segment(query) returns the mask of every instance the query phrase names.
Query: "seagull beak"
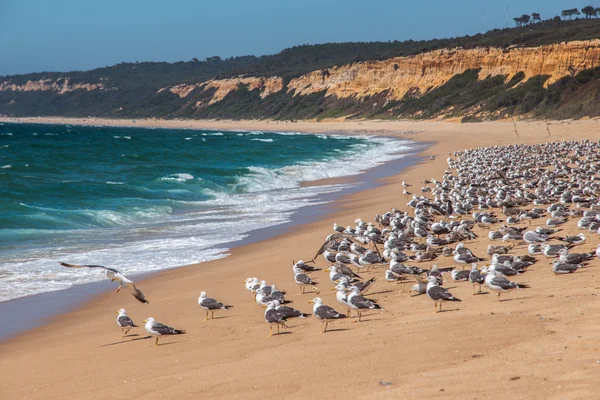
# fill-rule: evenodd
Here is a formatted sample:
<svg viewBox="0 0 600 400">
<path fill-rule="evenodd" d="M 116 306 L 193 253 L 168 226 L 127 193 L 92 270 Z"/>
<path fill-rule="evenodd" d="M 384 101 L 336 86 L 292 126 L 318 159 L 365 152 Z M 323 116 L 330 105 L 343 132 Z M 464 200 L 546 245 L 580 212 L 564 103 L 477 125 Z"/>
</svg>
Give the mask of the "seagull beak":
<svg viewBox="0 0 600 400">
<path fill-rule="evenodd" d="M 260 306 L 263 308 L 267 308 L 267 306 L 268 305 L 264 304 Z"/>
<path fill-rule="evenodd" d="M 120 313 L 118 311 L 114 313 L 117 315 Z"/>
<path fill-rule="evenodd" d="M 143 320 L 142 323 L 146 323 L 147 321 L 148 320 Z"/>
<path fill-rule="evenodd" d="M 336 288 L 330 288 L 330 291 L 336 291 Z"/>
<path fill-rule="evenodd" d="M 309 300 L 308 303 L 315 303 L 311 300 Z"/>
</svg>

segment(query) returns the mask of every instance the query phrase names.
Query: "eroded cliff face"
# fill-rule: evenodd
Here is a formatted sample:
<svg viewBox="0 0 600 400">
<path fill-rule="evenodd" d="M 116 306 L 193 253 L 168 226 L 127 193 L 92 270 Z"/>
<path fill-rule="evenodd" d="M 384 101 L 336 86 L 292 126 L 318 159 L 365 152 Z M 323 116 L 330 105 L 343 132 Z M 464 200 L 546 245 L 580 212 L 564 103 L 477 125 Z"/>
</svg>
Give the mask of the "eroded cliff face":
<svg viewBox="0 0 600 400">
<path fill-rule="evenodd" d="M 158 93 L 168 89 L 172 93 L 177 95 L 181 98 L 187 97 L 190 93 L 196 89 L 200 89 L 204 91 L 211 89 L 216 89 L 211 99 L 207 102 L 198 102 L 197 106 L 213 104 L 220 101 L 231 92 L 239 89 L 241 85 L 247 85 L 249 90 L 260 90 L 260 98 L 264 98 L 283 89 L 283 79 L 279 77 L 271 77 L 267 78 L 257 77 L 238 77 L 229 79 L 215 79 L 198 84 L 186 84 L 178 85 L 168 88 L 161 88 Z"/>
<path fill-rule="evenodd" d="M 595 67 L 600 65 L 600 39 L 591 41 L 573 42 L 530 48 L 509 48 L 443 49 L 408 57 L 398 57 L 381 61 L 361 62 L 313 72 L 291 80 L 285 88 L 281 77 L 241 77 L 229 79 L 216 79 L 198 84 L 185 84 L 159 90 L 168 90 L 182 98 L 187 97 L 196 88 L 203 90 L 216 89 L 211 99 L 196 103 L 196 107 L 204 107 L 218 102 L 241 85 L 248 85 L 250 90 L 259 90 L 261 99 L 283 90 L 295 96 L 303 96 L 318 92 L 325 91 L 326 95 L 341 98 L 353 97 L 358 100 L 387 91 L 387 100 L 401 100 L 409 92 L 413 94 L 422 94 L 443 85 L 454 76 L 470 69 L 480 69 L 479 78 L 484 79 L 490 76 L 506 76 L 507 81 L 520 71 L 526 75 L 521 84 L 536 75 L 549 75 L 546 86 L 567 75 L 573 75 L 582 70 Z"/>
<path fill-rule="evenodd" d="M 23 92 L 36 91 L 53 91 L 62 94 L 76 90 L 84 90 L 89 91 L 103 88 L 103 84 L 99 83 L 79 83 L 71 84 L 68 78 L 60 78 L 54 81 L 47 79 L 42 79 L 35 81 L 27 81 L 26 84 L 18 85 L 10 81 L 6 81 L 0 82 L 0 91 L 19 91 Z"/>
<path fill-rule="evenodd" d="M 314 72 L 292 80 L 287 86 L 287 90 L 295 95 L 305 95 L 325 90 L 327 95 L 334 95 L 340 98 L 354 97 L 359 99 L 389 90 L 388 99 L 401 100 L 408 91 L 423 93 L 442 85 L 455 75 L 460 74 L 469 69 L 480 69 L 479 78 L 484 79 L 489 76 L 506 75 L 508 80 L 520 71 L 525 74 L 524 82 L 535 75 L 549 75 L 550 79 L 545 84 L 550 84 L 567 75 L 574 74 L 582 70 L 600 65 L 600 40 L 594 41 L 574 42 L 531 48 L 501 49 L 497 48 L 457 49 L 446 49 L 429 52 L 410 57 L 399 57 L 381 61 L 357 63 Z"/>
</svg>

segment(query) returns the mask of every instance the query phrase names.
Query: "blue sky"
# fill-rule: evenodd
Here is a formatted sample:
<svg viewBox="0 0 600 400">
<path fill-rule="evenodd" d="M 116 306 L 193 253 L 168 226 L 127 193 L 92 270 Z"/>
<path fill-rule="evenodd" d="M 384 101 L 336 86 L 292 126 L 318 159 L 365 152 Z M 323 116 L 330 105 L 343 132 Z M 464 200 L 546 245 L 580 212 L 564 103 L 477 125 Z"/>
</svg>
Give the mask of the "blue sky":
<svg viewBox="0 0 600 400">
<path fill-rule="evenodd" d="M 180 61 L 217 55 L 224 57 L 251 54 L 255 55 L 272 54 L 292 45 L 347 41 L 377 41 L 440 38 L 481 32 L 482 8 L 485 15 L 484 30 L 505 26 L 505 9 L 509 8 L 509 24 L 513 26 L 511 18 L 525 13 L 540 12 L 543 19 L 559 14 L 562 9 L 589 5 L 600 6 L 600 0 L 581 1 L 531 0 L 478 1 L 474 0 L 409 0 L 304 0 L 300 1 L 280 0 L 117 0 L 0 0 L 0 75 L 32 72 L 82 70 L 124 62 L 147 61 Z"/>
</svg>

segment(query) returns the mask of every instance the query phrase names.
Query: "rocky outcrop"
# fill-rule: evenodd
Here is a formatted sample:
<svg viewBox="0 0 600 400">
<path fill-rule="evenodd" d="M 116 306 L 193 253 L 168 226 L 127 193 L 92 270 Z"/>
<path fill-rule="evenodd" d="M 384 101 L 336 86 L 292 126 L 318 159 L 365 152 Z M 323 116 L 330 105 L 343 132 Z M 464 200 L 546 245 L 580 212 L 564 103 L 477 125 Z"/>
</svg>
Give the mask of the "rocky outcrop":
<svg viewBox="0 0 600 400">
<path fill-rule="evenodd" d="M 22 92 L 37 91 L 53 91 L 62 94 L 77 90 L 83 90 L 90 91 L 103 88 L 103 84 L 99 83 L 77 83 L 71 84 L 68 78 L 60 78 L 53 81 L 49 79 L 42 79 L 35 81 L 28 80 L 25 84 L 18 85 L 10 81 L 6 81 L 0 82 L 0 91 L 18 91 Z"/>
</svg>

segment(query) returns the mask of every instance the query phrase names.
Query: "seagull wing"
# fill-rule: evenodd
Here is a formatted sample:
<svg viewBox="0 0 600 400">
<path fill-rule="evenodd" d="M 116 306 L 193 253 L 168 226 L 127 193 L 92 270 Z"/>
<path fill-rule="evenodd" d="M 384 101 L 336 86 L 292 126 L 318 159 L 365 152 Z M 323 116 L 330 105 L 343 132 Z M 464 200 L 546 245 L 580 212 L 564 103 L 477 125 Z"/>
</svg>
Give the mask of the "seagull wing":
<svg viewBox="0 0 600 400">
<path fill-rule="evenodd" d="M 137 287 L 133 282 L 128 280 L 128 283 L 126 280 L 125 282 L 128 287 L 129 288 L 132 295 L 139 301 L 143 303 L 149 303 L 149 302 L 146 298 L 143 292 L 139 289 Z"/>
<path fill-rule="evenodd" d="M 59 262 L 59 264 L 65 267 L 72 268 L 96 268 L 103 269 L 109 271 L 110 271 L 116 274 L 121 274 L 118 270 L 111 268 L 99 265 L 85 265 L 71 264 L 63 262 Z"/>
</svg>

